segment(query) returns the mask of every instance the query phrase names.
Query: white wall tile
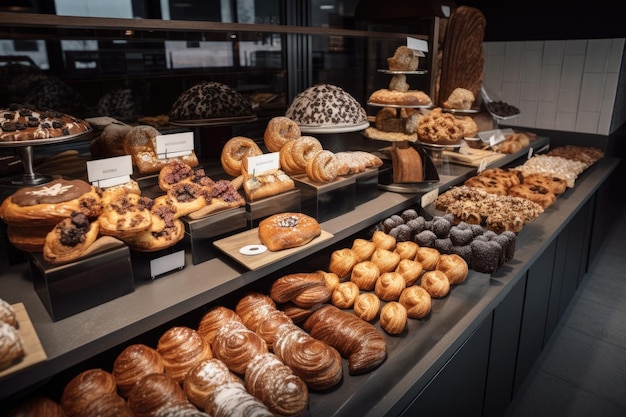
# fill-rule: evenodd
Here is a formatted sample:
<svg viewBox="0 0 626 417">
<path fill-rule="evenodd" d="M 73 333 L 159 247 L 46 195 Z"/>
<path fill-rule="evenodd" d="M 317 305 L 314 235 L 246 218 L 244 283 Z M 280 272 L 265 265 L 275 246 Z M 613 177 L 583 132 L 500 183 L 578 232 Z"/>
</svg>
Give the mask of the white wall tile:
<svg viewBox="0 0 626 417">
<path fill-rule="evenodd" d="M 575 113 L 578 111 L 579 99 L 580 95 L 580 91 L 570 91 L 566 92 L 562 90 L 559 94 L 559 98 L 557 104 L 559 111 Z"/>
<path fill-rule="evenodd" d="M 519 82 L 521 78 L 521 65 L 523 58 L 523 42 L 506 42 L 506 49 L 504 67 L 504 75 L 503 80 L 506 82 Z"/>
<path fill-rule="evenodd" d="M 598 129 L 598 124 L 600 113 L 598 112 L 593 112 L 579 111 L 576 117 L 576 131 L 582 133 L 591 133 L 595 134 Z"/>
<path fill-rule="evenodd" d="M 578 55 L 565 55 L 561 76 L 560 91 L 563 92 L 579 91 L 581 87 L 584 63 L 584 56 Z"/>
<path fill-rule="evenodd" d="M 579 110 L 589 112 L 600 112 L 602 102 L 602 98 L 604 89 L 605 77 L 605 73 L 584 73 L 581 88 Z"/>
<path fill-rule="evenodd" d="M 572 131 L 572 132 L 576 130 L 576 112 L 569 112 L 557 111 L 554 126 L 555 129 L 561 131 Z"/>
<path fill-rule="evenodd" d="M 565 52 L 565 41 L 546 41 L 543 51 L 543 65 L 548 66 L 552 66 L 556 65 L 561 66 Z"/>
<path fill-rule="evenodd" d="M 504 81 L 502 85 L 501 95 L 499 99 L 516 106 L 519 104 L 520 98 L 520 84 L 517 82 L 508 82 Z M 495 101 L 497 98 L 492 97 Z"/>
<path fill-rule="evenodd" d="M 587 40 L 565 40 L 565 55 L 585 55 L 587 46 Z"/>
<path fill-rule="evenodd" d="M 537 113 L 538 104 L 537 100 L 530 100 L 526 101 L 521 99 L 519 105 L 520 112 L 520 116 L 516 120 L 518 126 L 532 127 L 536 125 L 538 112 Z"/>
<path fill-rule="evenodd" d="M 540 84 L 537 82 L 522 82 L 520 85 L 520 97 L 519 102 L 528 101 L 538 101 L 539 97 L 539 88 Z"/>
<path fill-rule="evenodd" d="M 552 102 L 556 103 L 558 99 L 558 95 L 560 87 L 561 65 L 545 65 L 542 67 L 541 78 L 539 88 L 539 100 L 544 101 Z"/>
<path fill-rule="evenodd" d="M 607 73 L 619 73 L 620 69 L 624 52 L 625 41 L 624 37 L 619 39 L 611 39 L 611 50 L 609 54 L 607 69 Z"/>
<path fill-rule="evenodd" d="M 539 102 L 537 107 L 536 126 L 543 129 L 554 129 L 557 113 L 557 107 L 556 103 L 552 102 Z"/>
<path fill-rule="evenodd" d="M 541 77 L 542 57 L 542 49 L 525 49 L 523 53 L 523 58 L 521 64 L 521 82 L 538 83 Z"/>
<path fill-rule="evenodd" d="M 588 41 L 587 53 L 585 59 L 584 72 L 590 72 L 605 73 L 608 67 L 609 57 L 611 49 L 611 39 L 594 39 Z"/>
</svg>

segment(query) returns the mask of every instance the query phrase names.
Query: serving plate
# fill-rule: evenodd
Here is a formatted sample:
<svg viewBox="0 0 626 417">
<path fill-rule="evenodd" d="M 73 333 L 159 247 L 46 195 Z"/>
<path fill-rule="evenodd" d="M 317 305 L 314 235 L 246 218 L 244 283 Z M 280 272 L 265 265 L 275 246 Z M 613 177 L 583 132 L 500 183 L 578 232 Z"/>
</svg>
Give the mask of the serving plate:
<svg viewBox="0 0 626 417">
<path fill-rule="evenodd" d="M 370 123 L 367 121 L 361 123 L 355 124 L 346 125 L 330 126 L 321 126 L 299 125 L 300 129 L 302 133 L 313 134 L 327 134 L 344 133 L 360 131 L 365 129 L 369 127 Z"/>
</svg>

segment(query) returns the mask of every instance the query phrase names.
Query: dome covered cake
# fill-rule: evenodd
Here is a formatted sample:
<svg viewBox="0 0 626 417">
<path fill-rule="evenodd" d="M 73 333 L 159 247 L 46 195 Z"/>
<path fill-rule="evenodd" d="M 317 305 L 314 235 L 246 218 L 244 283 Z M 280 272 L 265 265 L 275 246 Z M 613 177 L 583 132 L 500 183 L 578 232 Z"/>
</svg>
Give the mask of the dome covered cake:
<svg viewBox="0 0 626 417">
<path fill-rule="evenodd" d="M 250 102 L 242 95 L 228 86 L 217 82 L 201 82 L 188 89 L 181 94 L 173 104 L 169 115 L 172 120 L 183 121 L 235 117 L 248 116 L 253 116 L 253 111 Z"/>
<path fill-rule="evenodd" d="M 305 90 L 297 95 L 287 110 L 285 115 L 296 122 L 299 126 L 322 127 L 332 127 L 356 125 L 367 122 L 367 116 L 366 112 L 360 104 L 348 93 L 341 88 L 330 84 L 318 84 Z"/>
</svg>

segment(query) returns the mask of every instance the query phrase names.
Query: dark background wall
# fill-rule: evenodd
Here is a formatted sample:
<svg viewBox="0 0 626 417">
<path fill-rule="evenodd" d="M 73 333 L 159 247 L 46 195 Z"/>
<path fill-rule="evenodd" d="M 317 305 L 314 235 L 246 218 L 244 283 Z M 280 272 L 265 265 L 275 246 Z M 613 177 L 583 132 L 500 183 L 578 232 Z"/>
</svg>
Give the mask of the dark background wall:
<svg viewBox="0 0 626 417">
<path fill-rule="evenodd" d="M 620 2 L 611 2 L 607 0 L 554 2 L 548 0 L 541 3 L 523 1 L 519 2 L 486 0 L 458 0 L 455 4 L 476 7 L 485 15 L 487 22 L 485 33 L 485 41 L 547 40 L 619 38 L 626 37 L 626 26 L 623 13 L 619 10 Z"/>
</svg>

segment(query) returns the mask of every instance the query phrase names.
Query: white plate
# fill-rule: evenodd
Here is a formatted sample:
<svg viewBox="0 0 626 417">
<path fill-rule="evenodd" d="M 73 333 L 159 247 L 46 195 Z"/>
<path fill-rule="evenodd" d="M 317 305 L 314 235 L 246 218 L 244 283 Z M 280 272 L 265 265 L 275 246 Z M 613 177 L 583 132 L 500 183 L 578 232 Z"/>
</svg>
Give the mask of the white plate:
<svg viewBox="0 0 626 417">
<path fill-rule="evenodd" d="M 257 118 L 254 114 L 249 116 L 226 117 L 220 118 L 203 119 L 189 120 L 170 120 L 170 124 L 178 126 L 196 127 L 213 126 L 231 125 L 239 123 L 255 121 Z"/>
<path fill-rule="evenodd" d="M 88 134 L 92 132 L 91 127 L 88 130 L 74 134 L 52 138 L 38 139 L 34 139 L 22 141 L 0 141 L 0 147 L 13 147 L 34 146 L 50 144 L 59 143 L 72 140 L 84 135 Z"/>
<path fill-rule="evenodd" d="M 480 110 L 478 109 L 452 109 L 442 108 L 442 111 L 445 112 L 455 114 L 475 114 L 480 112 Z"/>
<path fill-rule="evenodd" d="M 368 102 L 367 104 L 371 106 L 380 107 L 401 108 L 432 108 L 433 106 L 431 102 L 431 104 L 423 105 L 403 105 L 385 104 Z"/>
<path fill-rule="evenodd" d="M 359 131 L 363 130 L 369 127 L 370 123 L 367 121 L 357 124 L 348 125 L 330 126 L 313 126 L 299 125 L 300 129 L 302 133 L 315 134 L 322 134 L 343 133 Z"/>
<path fill-rule="evenodd" d="M 404 71 L 399 70 L 393 71 L 395 70 L 382 69 L 378 69 L 378 72 L 394 75 L 403 75 L 401 74 L 412 75 L 416 74 L 419 75 L 425 74 L 429 71 L 425 70 Z"/>
</svg>

